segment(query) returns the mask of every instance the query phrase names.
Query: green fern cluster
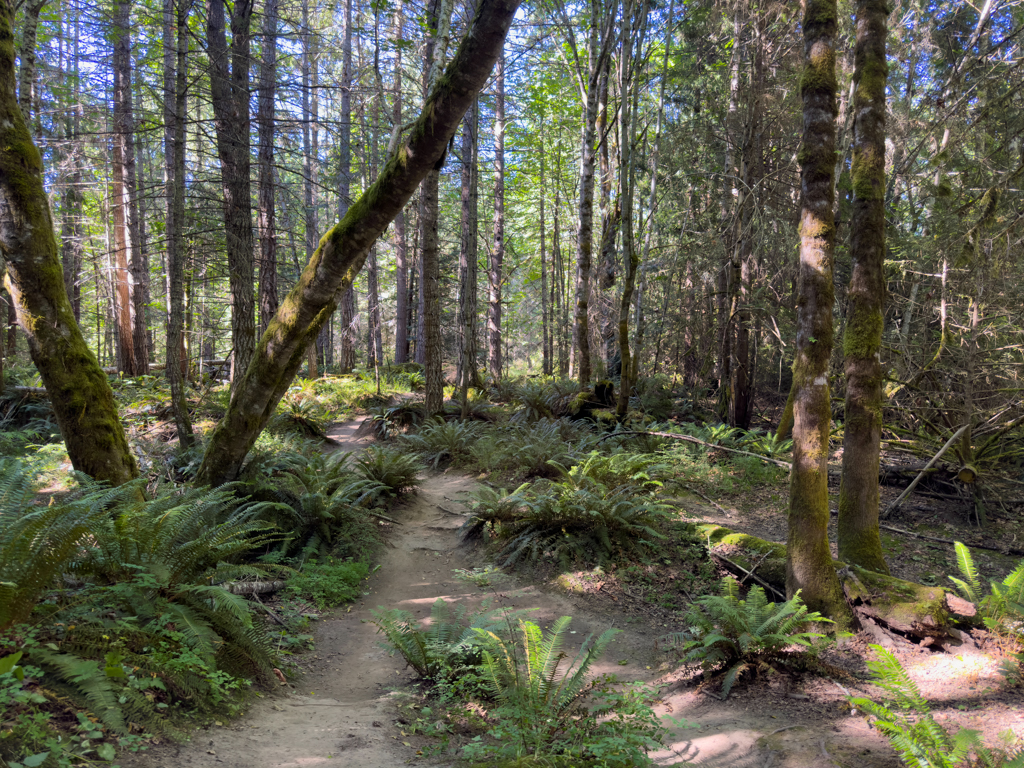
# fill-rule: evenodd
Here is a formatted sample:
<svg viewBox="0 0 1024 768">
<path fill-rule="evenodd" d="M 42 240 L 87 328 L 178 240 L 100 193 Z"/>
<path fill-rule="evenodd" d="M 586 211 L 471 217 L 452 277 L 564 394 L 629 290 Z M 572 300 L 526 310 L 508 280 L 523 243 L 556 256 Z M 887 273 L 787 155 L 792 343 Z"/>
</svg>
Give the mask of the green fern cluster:
<svg viewBox="0 0 1024 768">
<path fill-rule="evenodd" d="M 471 445 L 483 434 L 484 425 L 479 422 L 450 422 L 437 418 L 423 426 L 417 433 L 404 436 L 402 440 L 404 449 L 417 454 L 436 470 L 442 463 L 449 463 L 455 466 L 465 463 L 469 457 Z"/>
<path fill-rule="evenodd" d="M 793 655 L 788 649 L 794 645 L 811 648 L 814 640 L 823 636 L 806 628 L 813 623 L 832 623 L 816 612 L 809 612 L 798 594 L 784 603 L 769 602 L 761 586 L 752 586 L 745 600 L 740 598 L 740 585 L 733 577 L 722 579 L 720 595 L 705 595 L 697 599 L 686 617 L 688 629 L 671 637 L 687 663 L 700 662 L 706 675 L 723 672 L 722 699 L 726 698 L 740 675 L 747 671 L 757 672 L 779 662 L 791 661 Z"/>
<path fill-rule="evenodd" d="M 145 501 L 143 480 L 109 490 L 81 476 L 78 488 L 43 507 L 34 507 L 30 468 L 13 462 L 0 463 L 0 645 L 23 654 L 27 662 L 45 673 L 47 695 L 66 698 L 93 712 L 111 733 L 127 733 L 131 723 L 150 730 L 169 730 L 161 708 L 175 703 L 199 710 L 227 700 L 226 690 L 240 687 L 242 678 L 269 681 L 274 673 L 273 647 L 266 632 L 253 618 L 248 603 L 218 584 L 228 579 L 257 577 L 266 570 L 243 562 L 246 555 L 281 538 L 260 519 L 270 505 L 238 502 L 232 486 L 213 491 L 157 489 L 154 500 Z M 15 624 L 31 617 L 33 625 Z"/>
<path fill-rule="evenodd" d="M 537 477 L 553 478 L 558 476 L 557 464 L 568 466 L 576 463 L 579 457 L 585 455 L 595 447 L 598 438 L 592 431 L 578 424 L 564 419 L 541 419 L 532 423 L 496 427 L 486 431 L 470 450 L 473 463 L 485 471 L 501 471 L 522 479 Z"/>
<path fill-rule="evenodd" d="M 327 438 L 327 421 L 322 407 L 315 396 L 297 393 L 289 395 L 282 399 L 276 412 L 266 427 L 273 432 L 295 433 L 307 437 L 323 440 Z"/>
<path fill-rule="evenodd" d="M 27 618 L 45 592 L 53 587 L 86 536 L 105 519 L 105 506 L 129 493 L 133 490 L 81 489 L 65 498 L 64 503 L 43 507 L 36 506 L 32 474 L 24 463 L 3 457 L 0 461 L 0 632 Z"/>
<path fill-rule="evenodd" d="M 872 645 L 877 658 L 867 663 L 876 684 L 890 694 L 891 699 L 882 705 L 864 697 L 853 697 L 849 699 L 852 706 L 865 712 L 874 719 L 874 726 L 889 739 L 890 743 L 904 763 L 915 768 L 967 768 L 972 765 L 987 768 L 1024 768 L 1024 750 L 1005 756 L 987 749 L 983 744 L 978 731 L 963 729 L 951 735 L 935 721 L 927 702 L 894 655 L 880 646 Z"/>
<path fill-rule="evenodd" d="M 963 578 L 949 577 L 964 598 L 977 605 L 992 628 L 997 628 L 1009 621 L 1024 621 L 1024 560 L 1001 582 L 990 581 L 987 592 L 968 548 L 960 542 L 954 542 L 958 568 Z"/>
<path fill-rule="evenodd" d="M 471 614 L 464 605 L 453 606 L 440 597 L 432 605 L 430 620 L 422 627 L 410 612 L 379 608 L 373 611 L 373 623 L 384 637 L 384 646 L 400 654 L 421 678 L 437 682 L 465 674 L 481 662 L 479 631 L 497 631 L 505 619 L 500 611 L 487 611 Z"/>
<path fill-rule="evenodd" d="M 511 493 L 501 490 L 482 489 L 477 493 L 471 518 L 463 527 L 464 536 L 471 538 L 489 531 L 498 541 L 498 555 L 507 567 L 525 557 L 534 560 L 549 556 L 564 564 L 573 562 L 600 563 L 618 557 L 645 556 L 663 535 L 656 528 L 672 519 L 671 511 L 635 485 L 627 483 L 611 488 L 582 474 L 572 475 L 559 464 L 558 469 L 568 477 L 564 482 L 525 483 Z"/>
<path fill-rule="evenodd" d="M 650 765 L 647 750 L 660 744 L 664 731 L 650 707 L 651 691 L 641 688 L 619 689 L 610 677 L 594 678 L 589 672 L 619 631 L 610 628 L 595 639 L 589 636 L 572 658 L 565 648 L 570 617 L 562 616 L 544 633 L 537 624 L 522 619 L 507 633 L 477 630 L 483 641 L 483 671 L 490 697 L 497 706 L 490 711 L 498 721 L 488 734 L 493 741 L 470 744 L 463 753 L 471 759 L 487 758 L 489 764 L 501 764 L 502 760 L 530 758 L 534 761 L 550 759 L 565 765 L 628 768 Z"/>
<path fill-rule="evenodd" d="M 359 471 L 366 479 L 381 484 L 389 496 L 396 496 L 414 489 L 419 482 L 419 474 L 423 468 L 415 457 L 384 448 L 370 447 L 356 461 Z"/>
<path fill-rule="evenodd" d="M 274 502 L 263 510 L 261 519 L 289 533 L 276 548 L 280 556 L 304 560 L 311 556 L 324 558 L 331 556 L 362 558 L 375 547 L 377 520 L 388 518 L 375 509 L 389 490 L 387 486 L 366 476 L 352 460 L 352 453 L 324 454 L 318 451 L 284 451 L 276 457 L 260 457 L 257 464 L 248 464 L 243 474 L 244 490 L 240 491 L 255 500 Z"/>
</svg>

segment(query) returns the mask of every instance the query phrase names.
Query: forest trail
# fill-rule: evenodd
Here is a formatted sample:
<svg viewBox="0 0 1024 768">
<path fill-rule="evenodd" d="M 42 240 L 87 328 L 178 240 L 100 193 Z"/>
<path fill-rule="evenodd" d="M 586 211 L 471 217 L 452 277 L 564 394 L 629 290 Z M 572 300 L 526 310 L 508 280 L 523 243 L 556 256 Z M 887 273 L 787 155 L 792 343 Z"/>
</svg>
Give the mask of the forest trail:
<svg viewBox="0 0 1024 768">
<path fill-rule="evenodd" d="M 319 765 L 352 768 L 392 768 L 406 764 L 449 766 L 451 761 L 439 762 L 417 755 L 417 747 L 428 746 L 422 737 L 406 737 L 398 720 L 396 692 L 415 678 L 402 659 L 383 650 L 370 611 L 379 606 L 400 608 L 426 618 L 438 596 L 477 607 L 488 598 L 492 605 L 534 610 L 530 618 L 545 627 L 560 615 L 573 615 L 570 640 L 580 641 L 611 626 L 623 629 L 594 670 L 598 674 L 617 674 L 620 679 L 652 681 L 666 670 L 668 657 L 657 649 L 657 640 L 666 630 L 660 626 L 630 624 L 617 610 L 600 613 L 579 596 L 544 590 L 511 577 L 488 594 L 455 575 L 452 570 L 481 564 L 481 552 L 459 546 L 458 528 L 466 518 L 466 500 L 477 482 L 461 474 L 431 473 L 424 477 L 417 493 L 409 496 L 392 513 L 400 523 L 392 532 L 380 568 L 367 580 L 364 597 L 317 622 L 315 651 L 302 658 L 307 672 L 287 695 L 261 698 L 238 720 L 195 732 L 190 743 L 164 746 L 120 761 L 127 768 L 314 768 Z M 793 713 L 791 707 L 751 706 L 740 692 L 725 703 L 693 691 L 693 687 L 668 685 L 656 713 L 680 718 L 666 742 L 669 746 L 654 755 L 657 765 L 679 765 L 688 760 L 707 766 L 799 768 L 834 764 L 823 755 L 854 757 L 863 768 L 895 765 L 889 750 L 861 719 L 826 711 Z M 336 444 L 330 450 L 359 451 L 373 441 L 359 435 L 362 419 L 333 426 L 329 433 Z"/>
</svg>

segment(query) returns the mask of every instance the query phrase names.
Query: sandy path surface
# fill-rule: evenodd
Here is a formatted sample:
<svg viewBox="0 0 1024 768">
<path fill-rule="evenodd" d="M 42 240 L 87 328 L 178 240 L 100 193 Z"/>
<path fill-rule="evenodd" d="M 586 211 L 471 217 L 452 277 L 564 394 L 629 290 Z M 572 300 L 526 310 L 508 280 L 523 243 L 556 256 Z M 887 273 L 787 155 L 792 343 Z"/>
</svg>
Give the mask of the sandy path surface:
<svg viewBox="0 0 1024 768">
<path fill-rule="evenodd" d="M 319 765 L 352 768 L 393 768 L 404 764 L 451 765 L 451 761 L 430 762 L 416 755 L 397 723 L 396 692 L 414 677 L 401 658 L 391 656 L 380 646 L 370 611 L 378 606 L 397 607 L 426 618 L 438 596 L 478 606 L 486 596 L 495 605 L 534 610 L 530 618 L 545 627 L 560 615 L 573 615 L 570 639 L 578 642 L 611 626 L 623 629 L 594 671 L 615 674 L 625 680 L 652 680 L 667 668 L 668 655 L 657 649 L 664 627 L 630 626 L 616 609 L 603 611 L 580 596 L 555 592 L 509 578 L 488 595 L 453 574 L 453 570 L 480 564 L 481 552 L 459 547 L 457 529 L 466 518 L 466 500 L 477 484 L 465 475 L 444 473 L 425 476 L 419 489 L 392 512 L 401 525 L 396 526 L 377 572 L 368 580 L 365 597 L 316 624 L 316 643 L 308 673 L 288 695 L 261 698 L 240 720 L 196 732 L 189 744 L 162 746 L 120 762 L 127 768 L 190 766 L 209 768 L 314 768 Z M 800 711 L 773 706 L 759 697 L 738 693 L 725 702 L 695 692 L 691 686 L 671 685 L 673 674 L 658 681 L 669 684 L 655 711 L 681 719 L 671 728 L 666 747 L 652 756 L 658 765 L 679 765 L 688 760 L 704 766 L 799 768 L 834 765 L 889 766 L 896 764 L 888 747 L 859 717 L 851 717 L 833 702 L 811 701 L 799 693 Z M 335 426 L 330 433 L 338 450 L 359 451 L 372 441 L 358 435 L 361 420 Z M 780 693 L 782 699 L 795 694 L 792 690 Z"/>
</svg>

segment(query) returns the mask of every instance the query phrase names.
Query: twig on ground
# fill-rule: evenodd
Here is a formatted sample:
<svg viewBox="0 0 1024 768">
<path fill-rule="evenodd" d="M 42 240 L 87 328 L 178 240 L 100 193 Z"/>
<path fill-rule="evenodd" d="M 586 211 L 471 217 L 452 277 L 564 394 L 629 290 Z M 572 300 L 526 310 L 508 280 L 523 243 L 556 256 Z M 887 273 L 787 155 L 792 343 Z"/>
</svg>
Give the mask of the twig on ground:
<svg viewBox="0 0 1024 768">
<path fill-rule="evenodd" d="M 761 460 L 791 470 L 791 463 L 750 452 L 726 447 L 706 442 L 690 436 L 664 432 L 644 431 L 622 431 L 608 434 L 599 439 L 598 443 L 610 438 L 635 435 L 648 435 L 680 440 L 705 446 L 710 448 L 753 457 Z"/>
<path fill-rule="evenodd" d="M 709 554 L 713 557 L 722 561 L 732 568 L 733 568 L 758 582 L 762 586 L 768 589 L 782 600 L 786 599 L 784 595 L 776 589 L 769 583 L 741 566 L 737 563 L 723 555 L 712 550 L 709 550 Z"/>
</svg>

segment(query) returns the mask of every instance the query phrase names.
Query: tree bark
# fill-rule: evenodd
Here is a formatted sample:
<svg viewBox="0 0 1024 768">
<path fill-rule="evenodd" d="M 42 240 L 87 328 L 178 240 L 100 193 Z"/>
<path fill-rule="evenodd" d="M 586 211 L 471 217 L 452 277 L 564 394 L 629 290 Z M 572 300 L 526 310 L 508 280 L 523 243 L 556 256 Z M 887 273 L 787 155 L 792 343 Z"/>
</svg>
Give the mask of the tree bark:
<svg viewBox="0 0 1024 768">
<path fill-rule="evenodd" d="M 168 276 L 168 305 L 165 372 L 171 392 L 171 406 L 180 447 L 188 448 L 195 442 L 185 394 L 185 382 L 188 366 L 184 337 L 184 256 L 183 241 L 185 214 L 185 125 L 187 102 L 188 7 L 191 3 L 164 0 L 164 143 L 166 191 L 166 252 Z"/>
<path fill-rule="evenodd" d="M 468 418 L 468 391 L 471 386 L 479 386 L 481 382 L 477 362 L 477 327 L 478 255 L 478 176 L 477 161 L 478 101 L 474 100 L 463 120 L 461 151 L 463 164 L 461 176 L 461 239 L 459 269 L 459 282 L 460 288 L 458 321 L 461 329 L 460 380 L 462 404 L 462 420 Z"/>
<path fill-rule="evenodd" d="M 304 349 L 337 307 L 338 291 L 350 285 L 364 262 L 371 246 L 407 202 L 423 178 L 439 163 L 466 110 L 489 75 L 519 4 L 518 0 L 484 0 L 466 37 L 426 102 L 422 114 L 399 149 L 388 160 L 377 180 L 324 238 L 258 345 L 256 358 L 244 374 L 225 415 L 211 437 L 198 477 L 200 483 L 219 484 L 236 477 L 247 453 L 266 424 L 302 362 Z"/>
<path fill-rule="evenodd" d="M 501 380 L 503 367 L 502 352 L 502 296 L 505 247 L 505 219 L 504 200 L 505 192 L 504 137 L 505 128 L 504 55 L 498 60 L 495 90 L 494 141 L 495 171 L 493 237 L 493 247 L 490 252 L 488 276 L 488 310 L 487 317 L 488 339 L 488 371 L 493 381 Z"/>
<path fill-rule="evenodd" d="M 835 48 L 838 15 L 836 0 L 806 0 L 803 22 L 804 65 L 800 83 L 803 106 L 803 141 L 798 157 L 801 168 L 800 257 L 798 297 L 796 355 L 793 366 L 794 394 L 793 466 L 791 473 L 787 558 L 787 592 L 791 596 L 799 590 L 811 610 L 818 610 L 843 625 L 850 622 L 850 613 L 832 562 L 828 541 L 828 474 L 830 413 L 828 367 L 832 347 L 833 263 L 834 240 L 833 189 L 836 103 Z"/>
<path fill-rule="evenodd" d="M 259 78 L 259 88 L 257 118 L 258 140 L 258 228 L 260 243 L 259 282 L 259 336 L 263 335 L 278 307 L 277 280 L 276 196 L 274 178 L 274 148 L 277 54 L 278 0 L 267 0 L 264 10 L 263 29 L 263 47 Z"/>
<path fill-rule="evenodd" d="M 307 263 L 317 248 L 318 230 L 316 218 L 316 175 L 319 161 L 316 156 L 318 109 L 318 100 L 316 96 L 316 44 L 309 23 L 309 0 L 304 0 L 302 4 L 301 53 L 301 98 L 303 177 L 303 213 L 305 256 Z M 319 377 L 317 347 L 320 335 L 311 341 L 308 356 L 308 378 L 314 379 Z"/>
<path fill-rule="evenodd" d="M 115 0 L 113 19 L 113 110 L 114 130 L 112 160 L 114 222 L 117 274 L 118 369 L 132 377 L 148 373 L 148 342 L 145 315 L 146 306 L 144 286 L 148 278 L 143 262 L 139 216 L 131 77 L 132 65 L 131 61 L 130 0 Z"/>
<path fill-rule="evenodd" d="M 585 384 L 592 378 L 592 368 L 589 332 L 589 306 L 592 259 L 594 185 L 596 129 L 598 110 L 598 87 L 602 74 L 608 65 L 608 52 L 611 24 L 606 24 L 601 0 L 592 0 L 589 39 L 588 72 L 580 76 L 585 78 L 584 109 L 581 144 L 580 177 L 578 215 L 579 219 L 576 268 L 576 288 L 572 352 L 569 374 Z"/>
<path fill-rule="evenodd" d="M 888 574 L 879 533 L 879 491 L 878 476 L 882 411 L 882 371 L 880 359 L 885 291 L 884 263 L 885 249 L 885 130 L 887 66 L 886 62 L 887 8 L 886 0 L 858 0 L 856 7 L 856 33 L 853 156 L 852 160 L 853 202 L 851 221 L 851 258 L 853 266 L 849 287 L 847 321 L 844 338 L 846 385 L 842 475 L 839 498 L 838 549 L 841 561 Z"/>
<path fill-rule="evenodd" d="M 408 362 L 409 352 L 409 261 L 405 210 L 396 215 L 395 224 L 396 295 L 395 364 L 401 364 Z M 397 0 L 394 22 L 396 45 L 394 75 L 393 123 L 396 132 L 394 141 L 397 141 L 402 123 L 403 103 L 402 90 L 403 74 L 402 51 L 404 11 L 403 0 Z"/>
<path fill-rule="evenodd" d="M 232 5 L 230 53 L 226 39 L 224 0 L 208 0 L 207 26 L 211 92 L 224 198 L 224 214 L 230 290 L 233 355 L 232 362 L 232 393 L 236 390 L 239 376 L 249 365 L 255 348 L 254 259 L 252 233 L 253 228 L 250 183 L 249 92 L 250 24 L 253 7 L 252 0 L 238 0 Z"/>
<path fill-rule="evenodd" d="M 83 339 L 66 292 L 48 199 L 44 189 L 42 161 L 17 100 L 12 7 L 9 0 L 0 0 L 0 251 L 6 263 L 4 283 L 14 303 L 18 319 L 28 338 L 30 353 L 46 387 L 72 464 L 77 470 L 116 486 L 138 476 L 137 466 L 128 446 L 107 378 Z"/>
<path fill-rule="evenodd" d="M 73 47 L 74 100 L 66 120 L 66 132 L 69 144 L 68 151 L 68 161 L 71 165 L 71 174 L 64 191 L 62 203 L 62 224 L 61 243 L 65 288 L 72 305 L 76 322 L 80 322 L 81 304 L 81 288 L 79 280 L 84 258 L 84 250 L 82 226 L 83 208 L 83 196 L 81 190 L 83 175 L 82 147 L 79 142 L 82 112 L 81 93 L 79 74 L 79 44 L 80 20 L 76 13 Z"/>
<path fill-rule="evenodd" d="M 345 0 L 344 11 L 345 27 L 342 52 L 343 60 L 342 81 L 340 91 L 339 169 L 338 182 L 338 218 L 343 219 L 349 209 L 351 202 L 351 182 L 352 178 L 351 161 L 351 136 L 352 114 L 351 100 L 353 81 L 352 50 L 352 0 Z M 350 373 L 356 364 L 356 306 L 354 288 L 350 283 L 345 289 L 342 303 L 339 372 Z"/>
</svg>

